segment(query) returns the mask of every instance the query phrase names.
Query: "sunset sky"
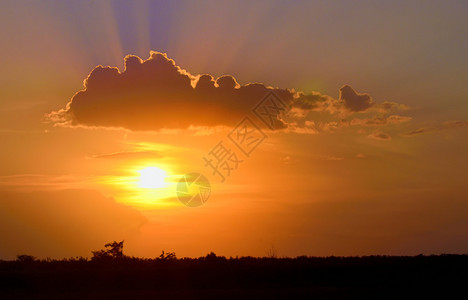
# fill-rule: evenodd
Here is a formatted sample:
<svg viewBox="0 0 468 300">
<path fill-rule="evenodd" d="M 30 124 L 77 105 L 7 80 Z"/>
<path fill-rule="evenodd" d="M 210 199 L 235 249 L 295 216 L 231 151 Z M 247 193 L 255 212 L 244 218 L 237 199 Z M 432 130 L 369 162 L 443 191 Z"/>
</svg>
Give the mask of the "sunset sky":
<svg viewBox="0 0 468 300">
<path fill-rule="evenodd" d="M 468 252 L 468 3 L 464 1 L 60 1 L 11 1 L 0 1 L 0 52 L 2 71 L 0 75 L 0 259 L 13 259 L 19 254 L 58 258 L 88 256 L 107 242 L 125 240 L 124 254 L 155 258 L 163 250 L 176 252 L 178 257 L 199 257 L 211 251 L 224 256 L 265 256 L 274 248 L 278 256 L 371 255 L 375 254 L 406 255 Z M 187 173 L 203 173 L 212 188 L 207 201 L 198 207 L 185 206 L 177 197 L 177 184 Z M 230 175 L 222 167 L 217 174 L 207 161 L 221 145 L 229 151 Z M 241 128 L 251 128 L 258 135 L 239 142 Z M 283 109 L 265 117 L 261 112 L 276 103 Z M 235 141 L 251 148 L 241 150 Z"/>
</svg>

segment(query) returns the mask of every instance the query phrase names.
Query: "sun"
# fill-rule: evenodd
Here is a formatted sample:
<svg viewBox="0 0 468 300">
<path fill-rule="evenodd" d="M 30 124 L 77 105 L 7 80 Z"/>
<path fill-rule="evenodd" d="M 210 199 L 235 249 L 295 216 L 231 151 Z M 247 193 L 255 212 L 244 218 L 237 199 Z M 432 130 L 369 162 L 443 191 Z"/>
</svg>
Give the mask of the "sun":
<svg viewBox="0 0 468 300">
<path fill-rule="evenodd" d="M 166 172 L 163 170 L 159 168 L 155 167 L 147 167 L 137 172 L 140 173 L 140 178 L 138 184 L 139 188 L 147 188 L 151 189 L 160 188 L 164 187 L 166 184 L 165 180 L 166 178 Z"/>
</svg>

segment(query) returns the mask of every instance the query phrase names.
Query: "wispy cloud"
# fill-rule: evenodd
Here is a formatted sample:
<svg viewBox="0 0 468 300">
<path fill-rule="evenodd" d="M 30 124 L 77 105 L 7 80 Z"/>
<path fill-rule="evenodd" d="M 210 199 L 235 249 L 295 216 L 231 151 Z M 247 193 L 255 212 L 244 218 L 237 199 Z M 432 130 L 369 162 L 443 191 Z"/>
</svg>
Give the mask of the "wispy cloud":
<svg viewBox="0 0 468 300">
<path fill-rule="evenodd" d="M 163 156 L 158 153 L 154 151 L 122 151 L 120 152 L 109 153 L 103 154 L 98 154 L 89 156 L 88 158 L 101 159 L 129 159 L 150 158 L 160 158 Z"/>
<path fill-rule="evenodd" d="M 367 136 L 370 138 L 381 141 L 389 141 L 393 138 L 390 135 L 382 131 L 377 130 L 375 131 L 369 135 Z"/>
<path fill-rule="evenodd" d="M 436 131 L 447 130 L 462 128 L 468 128 L 468 120 L 456 120 L 452 121 L 448 121 L 438 124 L 425 127 L 422 127 L 411 131 L 405 134 L 408 136 L 416 135 L 424 133 Z"/>
</svg>

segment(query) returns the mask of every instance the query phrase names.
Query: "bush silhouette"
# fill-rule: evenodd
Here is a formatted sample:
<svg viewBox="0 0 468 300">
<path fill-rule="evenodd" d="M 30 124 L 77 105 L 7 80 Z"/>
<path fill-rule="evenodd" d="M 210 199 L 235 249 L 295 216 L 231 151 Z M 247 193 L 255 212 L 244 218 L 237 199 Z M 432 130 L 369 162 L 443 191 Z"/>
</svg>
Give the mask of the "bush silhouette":
<svg viewBox="0 0 468 300">
<path fill-rule="evenodd" d="M 421 291 L 434 292 L 427 287 L 439 287 L 444 293 L 458 287 L 465 289 L 468 278 L 468 255 L 413 256 L 319 257 L 300 256 L 295 258 L 245 257 L 227 258 L 211 252 L 202 257 L 177 259 L 175 253 L 162 251 L 161 255 L 154 258 L 142 258 L 125 256 L 123 252 L 123 242 L 114 242 L 105 244 L 104 250 L 93 251 L 92 261 L 82 257 L 59 260 L 53 259 L 38 259 L 30 255 L 18 255 L 15 261 L 0 261 L 0 299 L 33 299 L 37 298 L 74 299 L 94 298 L 113 299 L 129 298 L 196 299 L 245 299 L 246 295 L 256 299 L 267 299 L 356 298 L 399 299 L 403 297 L 418 299 L 423 298 L 435 298 L 421 295 Z M 408 289 L 412 289 L 414 294 L 408 294 Z M 440 298 L 456 298 L 440 296 Z"/>
<path fill-rule="evenodd" d="M 33 262 L 37 260 L 36 257 L 35 257 L 31 255 L 21 254 L 23 255 L 17 255 L 17 261 L 22 262 L 28 263 Z"/>
<path fill-rule="evenodd" d="M 159 259 L 166 260 L 173 260 L 177 259 L 175 252 L 167 252 L 167 253 L 163 250 L 160 256 L 159 255 Z"/>
</svg>

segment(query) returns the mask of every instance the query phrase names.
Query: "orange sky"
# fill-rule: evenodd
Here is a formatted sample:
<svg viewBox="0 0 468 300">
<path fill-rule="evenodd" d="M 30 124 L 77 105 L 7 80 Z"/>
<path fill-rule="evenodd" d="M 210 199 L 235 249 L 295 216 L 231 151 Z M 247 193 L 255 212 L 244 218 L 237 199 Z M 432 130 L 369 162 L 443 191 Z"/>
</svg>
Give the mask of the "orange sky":
<svg viewBox="0 0 468 300">
<path fill-rule="evenodd" d="M 22 253 L 43 257 L 88 256 L 109 241 L 125 239 L 125 254 L 155 258 L 162 250 L 175 251 L 178 256 L 201 256 L 211 251 L 224 256 L 264 256 L 274 246 L 279 256 L 466 253 L 468 247 L 467 139 L 466 62 L 466 19 L 453 17 L 466 11 L 466 6 L 455 1 L 441 7 L 434 1 L 422 8 L 408 4 L 404 11 L 387 4 L 302 4 L 292 5 L 274 1 L 255 4 L 219 2 L 197 6 L 190 2 L 140 2 L 131 5 L 110 1 L 73 3 L 49 1 L 43 5 L 2 2 L 0 8 L 3 67 L 0 94 L 0 259 L 11 259 Z M 212 185 L 208 202 L 198 207 L 187 207 L 177 199 L 176 184 L 189 172 L 203 173 Z M 221 141 L 242 162 L 222 179 L 204 161 Z M 285 104 L 285 111 L 274 115 L 271 128 L 252 110 L 271 92 Z M 246 156 L 233 141 L 244 118 L 257 126 L 258 142 Z M 164 184 L 150 189 L 141 183 L 141 170 L 153 166 L 165 172 Z M 367 30 L 367 22 L 374 24 L 375 32 Z"/>
</svg>

